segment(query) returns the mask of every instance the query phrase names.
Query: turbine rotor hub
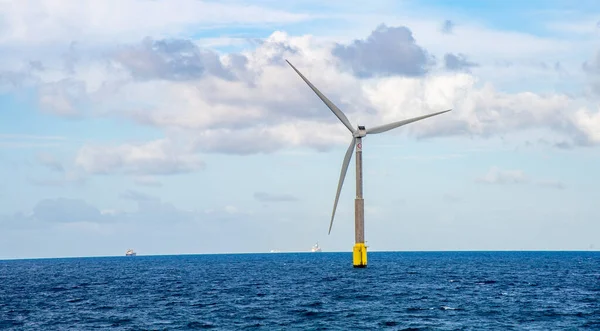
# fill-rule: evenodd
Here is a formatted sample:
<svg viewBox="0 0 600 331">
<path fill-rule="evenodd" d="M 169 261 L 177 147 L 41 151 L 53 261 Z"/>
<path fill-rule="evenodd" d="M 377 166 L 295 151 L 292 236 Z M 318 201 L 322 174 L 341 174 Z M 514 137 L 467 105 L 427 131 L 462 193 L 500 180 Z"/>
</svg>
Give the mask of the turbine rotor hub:
<svg viewBox="0 0 600 331">
<path fill-rule="evenodd" d="M 366 136 L 367 134 L 365 127 L 366 126 L 358 126 L 358 129 L 353 133 L 353 137 L 357 138 L 361 138 Z"/>
</svg>

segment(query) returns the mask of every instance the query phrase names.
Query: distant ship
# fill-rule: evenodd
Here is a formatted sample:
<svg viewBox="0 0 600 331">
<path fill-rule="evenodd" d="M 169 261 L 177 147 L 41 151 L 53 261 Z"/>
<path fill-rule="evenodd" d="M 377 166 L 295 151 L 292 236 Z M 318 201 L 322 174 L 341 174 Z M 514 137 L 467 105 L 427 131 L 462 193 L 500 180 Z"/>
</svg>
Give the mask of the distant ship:
<svg viewBox="0 0 600 331">
<path fill-rule="evenodd" d="M 126 256 L 136 256 L 137 253 L 132 250 L 134 249 L 128 249 L 126 252 Z"/>
<path fill-rule="evenodd" d="M 320 252 L 322 251 L 318 244 L 318 242 L 312 247 L 311 251 L 314 252 Z"/>
</svg>

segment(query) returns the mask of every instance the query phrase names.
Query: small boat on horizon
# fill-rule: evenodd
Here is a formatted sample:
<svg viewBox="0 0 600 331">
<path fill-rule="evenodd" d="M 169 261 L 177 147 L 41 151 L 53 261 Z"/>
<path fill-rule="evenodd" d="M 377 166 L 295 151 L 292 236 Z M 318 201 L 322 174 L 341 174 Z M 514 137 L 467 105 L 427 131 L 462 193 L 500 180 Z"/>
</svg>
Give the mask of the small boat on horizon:
<svg viewBox="0 0 600 331">
<path fill-rule="evenodd" d="M 314 252 L 320 252 L 322 251 L 318 244 L 318 242 L 312 247 L 311 251 Z"/>
<path fill-rule="evenodd" d="M 134 249 L 128 249 L 126 252 L 126 256 L 135 256 L 138 254 L 132 250 Z"/>
</svg>

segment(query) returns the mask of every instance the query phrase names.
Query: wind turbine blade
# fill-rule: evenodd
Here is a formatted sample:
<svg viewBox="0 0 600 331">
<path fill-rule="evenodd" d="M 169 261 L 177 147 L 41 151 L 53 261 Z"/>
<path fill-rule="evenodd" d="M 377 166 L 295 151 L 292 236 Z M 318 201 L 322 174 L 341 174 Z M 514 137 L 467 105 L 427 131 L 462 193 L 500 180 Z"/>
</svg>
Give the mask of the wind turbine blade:
<svg viewBox="0 0 600 331">
<path fill-rule="evenodd" d="M 329 228 L 328 234 L 330 234 L 338 202 L 340 194 L 343 184 L 345 177 L 352 155 L 356 142 L 356 138 L 353 138 L 349 147 L 348 148 L 344 158 L 341 171 L 337 189 L 335 201 L 334 203 L 332 215 Z"/>
<path fill-rule="evenodd" d="M 387 124 L 371 128 L 367 128 L 366 133 L 369 134 L 375 134 L 385 132 L 398 127 L 418 121 L 424 119 L 451 111 L 453 109 L 449 109 L 444 111 L 417 117 L 400 121 Z"/>
<path fill-rule="evenodd" d="M 352 126 L 350 122 L 343 112 L 324 95 L 301 73 L 287 60 L 286 61 L 294 70 L 305 82 L 318 96 L 328 107 L 338 118 L 351 132 L 355 131 Z"/>
</svg>

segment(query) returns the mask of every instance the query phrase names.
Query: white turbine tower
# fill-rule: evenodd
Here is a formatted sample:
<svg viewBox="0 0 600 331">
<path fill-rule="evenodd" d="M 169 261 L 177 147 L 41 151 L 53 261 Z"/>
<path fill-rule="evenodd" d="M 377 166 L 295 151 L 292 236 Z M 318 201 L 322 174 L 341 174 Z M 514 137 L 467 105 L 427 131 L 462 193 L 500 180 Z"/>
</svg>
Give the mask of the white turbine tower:
<svg viewBox="0 0 600 331">
<path fill-rule="evenodd" d="M 452 109 L 413 118 L 395 122 L 367 129 L 363 126 L 359 126 L 355 130 L 343 112 L 324 95 L 288 61 L 286 61 L 294 70 L 348 129 L 352 134 L 352 140 L 346 152 L 343 162 L 334 203 L 328 234 L 331 232 L 333 222 L 339 197 L 354 148 L 356 147 L 356 187 L 355 210 L 355 244 L 353 250 L 353 266 L 364 268 L 367 264 L 367 253 L 364 238 L 364 201 L 362 193 L 363 189 L 362 162 L 362 138 L 369 134 L 373 134 L 382 133 L 410 123 L 451 111 Z"/>
</svg>

